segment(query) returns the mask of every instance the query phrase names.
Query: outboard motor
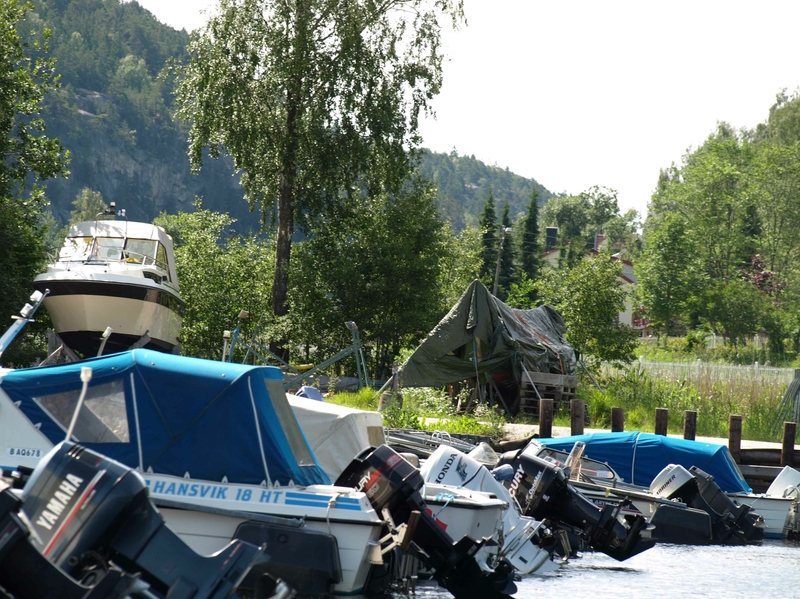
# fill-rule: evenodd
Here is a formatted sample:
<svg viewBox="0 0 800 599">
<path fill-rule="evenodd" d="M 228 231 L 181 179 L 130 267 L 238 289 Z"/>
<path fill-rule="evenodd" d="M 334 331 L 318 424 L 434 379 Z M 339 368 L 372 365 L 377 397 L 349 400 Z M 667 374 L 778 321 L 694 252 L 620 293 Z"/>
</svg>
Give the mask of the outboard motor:
<svg viewBox="0 0 800 599">
<path fill-rule="evenodd" d="M 696 467 L 686 470 L 682 465 L 670 464 L 656 476 L 650 486 L 650 492 L 657 496 L 668 499 L 677 499 L 690 507 L 706 512 L 711 519 L 713 542 L 724 543 L 752 543 L 764 540 L 764 528 L 763 519 L 748 506 L 737 504 L 722 491 L 711 475 Z"/>
<path fill-rule="evenodd" d="M 27 523 L 30 530 L 29 544 L 34 547 L 44 560 L 87 588 L 111 584 L 104 579 L 115 570 L 112 564 L 129 573 L 137 573 L 150 587 L 150 597 L 184 597 L 218 599 L 230 597 L 251 567 L 266 558 L 261 549 L 241 541 L 234 541 L 212 557 L 200 557 L 166 527 L 163 520 L 149 501 L 147 488 L 141 477 L 128 467 L 72 442 L 62 442 L 42 460 L 25 485 L 18 518 Z M 14 552 L 4 563 L 0 560 L 0 572 L 13 572 L 18 579 L 23 556 Z M 74 595 L 47 592 L 50 588 L 41 588 L 35 597 L 70 597 Z M 38 585 L 36 572 L 22 578 L 26 584 Z M 6 587 L 7 581 L 4 577 L 1 584 Z"/>
<path fill-rule="evenodd" d="M 609 505 L 600 508 L 584 496 L 570 484 L 564 470 L 553 463 L 524 451 L 504 454 L 500 464 L 510 464 L 516 471 L 511 483 L 505 483 L 518 503 L 523 514 L 538 519 L 557 523 L 587 540 L 591 547 L 621 561 L 648 549 L 655 544 L 654 540 L 642 538 L 641 533 L 648 525 L 642 516 L 629 517 L 624 521 L 619 515 L 624 503 L 615 506 Z"/>
<path fill-rule="evenodd" d="M 408 539 L 404 538 L 401 547 L 419 559 L 433 570 L 437 581 L 458 599 L 500 599 L 516 591 L 513 581 L 513 570 L 503 561 L 493 573 L 482 570 L 473 556 L 483 544 L 466 537 L 455 542 L 426 511 L 426 505 L 419 491 L 424 483 L 419 471 L 392 449 L 385 445 L 361 451 L 342 473 L 335 484 L 354 488 L 365 493 L 378 513 L 388 514 L 395 525 L 407 524 Z"/>
<path fill-rule="evenodd" d="M 0 492 L 0 597 L 5 598 L 13 596 L 14 599 L 41 599 L 45 598 L 76 599 L 152 599 L 156 596 L 149 592 L 150 586 L 137 575 L 131 575 L 110 564 L 101 580 L 93 586 L 83 585 L 49 562 L 30 541 L 31 532 L 25 521 L 24 514 L 20 515 L 22 500 L 8 488 Z"/>
</svg>

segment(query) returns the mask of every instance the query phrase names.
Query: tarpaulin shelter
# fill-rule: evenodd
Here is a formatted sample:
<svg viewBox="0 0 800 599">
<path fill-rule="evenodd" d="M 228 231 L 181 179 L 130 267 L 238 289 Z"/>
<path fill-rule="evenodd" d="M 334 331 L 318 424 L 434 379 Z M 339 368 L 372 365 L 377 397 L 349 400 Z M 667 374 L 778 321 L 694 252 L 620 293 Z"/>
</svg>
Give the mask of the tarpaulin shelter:
<svg viewBox="0 0 800 599">
<path fill-rule="evenodd" d="M 514 379 L 520 382 L 523 366 L 527 371 L 571 375 L 575 373 L 577 358 L 575 351 L 564 338 L 565 328 L 563 319 L 555 309 L 548 305 L 526 310 L 511 308 L 491 294 L 479 280 L 474 280 L 445 317 L 441 320 L 400 369 L 399 382 L 405 387 L 446 385 L 473 378 L 481 384 L 488 383 L 497 372 L 513 372 Z"/>
</svg>

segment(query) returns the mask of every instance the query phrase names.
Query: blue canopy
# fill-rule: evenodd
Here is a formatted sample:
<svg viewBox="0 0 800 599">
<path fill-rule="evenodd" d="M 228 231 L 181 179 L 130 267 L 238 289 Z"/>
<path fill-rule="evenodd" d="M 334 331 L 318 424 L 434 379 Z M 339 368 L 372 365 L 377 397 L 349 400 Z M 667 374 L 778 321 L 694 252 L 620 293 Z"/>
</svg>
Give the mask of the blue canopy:
<svg viewBox="0 0 800 599">
<path fill-rule="evenodd" d="M 183 476 L 188 473 L 191 478 L 245 484 L 275 483 L 286 484 L 293 480 L 298 485 L 329 484 L 296 420 L 283 390 L 281 371 L 275 367 L 235 364 L 171 355 L 143 349 L 135 350 L 64 365 L 15 370 L 0 378 L 0 387 L 53 444 L 64 440 L 81 391 L 81 368 L 92 368 L 92 378 L 74 430 L 73 439 L 129 466 L 156 473 Z"/>
<path fill-rule="evenodd" d="M 751 492 L 752 490 L 742 476 L 726 446 L 667 437 L 650 433 L 633 432 L 601 433 L 535 440 L 543 445 L 561 451 L 569 452 L 577 441 L 586 443 L 584 455 L 589 458 L 609 464 L 624 481 L 637 485 L 648 486 L 659 472 L 669 464 L 679 464 L 688 469 L 695 466 L 713 476 L 722 490 L 726 492 Z"/>
</svg>

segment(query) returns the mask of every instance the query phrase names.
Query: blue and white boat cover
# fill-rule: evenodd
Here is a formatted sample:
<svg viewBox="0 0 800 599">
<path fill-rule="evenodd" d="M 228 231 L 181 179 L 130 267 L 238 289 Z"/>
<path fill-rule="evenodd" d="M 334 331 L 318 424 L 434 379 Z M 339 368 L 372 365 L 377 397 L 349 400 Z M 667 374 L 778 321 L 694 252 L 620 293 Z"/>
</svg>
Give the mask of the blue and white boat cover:
<svg viewBox="0 0 800 599">
<path fill-rule="evenodd" d="M 584 455 L 594 460 L 608 463 L 624 481 L 637 485 L 649 486 L 658 473 L 669 464 L 678 464 L 688 469 L 695 466 L 713 476 L 716 482 L 724 492 L 751 492 L 752 490 L 745 481 L 726 446 L 667 437 L 650 433 L 634 432 L 598 433 L 546 439 L 535 439 L 538 443 L 560 451 L 570 452 L 576 442 L 580 441 L 586 444 Z"/>
<path fill-rule="evenodd" d="M 142 349 L 138 349 L 70 364 L 10 371 L 0 379 L 0 388 L 16 403 L 31 422 L 54 444 L 65 439 L 81 390 L 80 372 L 83 367 L 92 367 L 92 378 L 73 433 L 73 440 L 132 467 L 155 473 L 189 477 L 195 479 L 246 484 L 330 484 L 329 479 L 320 467 L 288 403 L 282 384 L 282 373 L 278 368 L 227 363 L 173 355 Z"/>
</svg>

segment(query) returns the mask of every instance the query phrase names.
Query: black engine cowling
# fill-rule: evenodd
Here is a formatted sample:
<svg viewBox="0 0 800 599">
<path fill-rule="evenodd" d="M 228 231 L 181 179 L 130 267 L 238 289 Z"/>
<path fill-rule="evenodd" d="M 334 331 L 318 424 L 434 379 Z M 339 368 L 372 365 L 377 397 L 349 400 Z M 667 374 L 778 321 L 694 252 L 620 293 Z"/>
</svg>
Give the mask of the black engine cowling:
<svg viewBox="0 0 800 599">
<path fill-rule="evenodd" d="M 14 508 L 30 530 L 29 543 L 46 562 L 32 556 L 29 567 L 49 563 L 88 589 L 107 584 L 102 579 L 117 568 L 126 573 L 139 575 L 150 587 L 151 596 L 220 599 L 231 596 L 252 566 L 266 557 L 260 549 L 243 541 L 234 541 L 212 557 L 203 557 L 196 554 L 165 526 L 163 520 L 149 501 L 147 488 L 142 478 L 130 468 L 81 446 L 65 441 L 57 446 L 43 459 L 26 484 L 22 496 L 23 504 Z M 50 592 L 33 596 L 61 596 Z M 16 563 L 16 568 L 24 567 L 24 563 Z"/>
<path fill-rule="evenodd" d="M 625 522 L 617 518 L 622 505 L 598 507 L 571 485 L 563 469 L 541 457 L 520 451 L 502 456 L 501 464 L 510 464 L 516 470 L 513 479 L 505 484 L 517 501 L 524 515 L 560 524 L 588 541 L 591 547 L 621 561 L 652 547 L 655 541 L 641 537 L 641 531 L 648 525 L 642 516 L 630 517 Z"/>
<path fill-rule="evenodd" d="M 367 494 L 374 509 L 379 512 L 386 508 L 397 525 L 411 522 L 413 513 L 418 522 L 413 533 L 413 542 L 407 550 L 434 570 L 436 579 L 458 599 L 489 599 L 506 597 L 517 589 L 513 584 L 513 571 L 503 563 L 492 574 L 482 570 L 473 556 L 482 545 L 467 537 L 454 541 L 426 511 L 426 504 L 419 492 L 424 483 L 419 471 L 390 447 L 382 445 L 362 451 L 350 464 L 336 481 L 336 485 L 352 487 Z"/>
</svg>

